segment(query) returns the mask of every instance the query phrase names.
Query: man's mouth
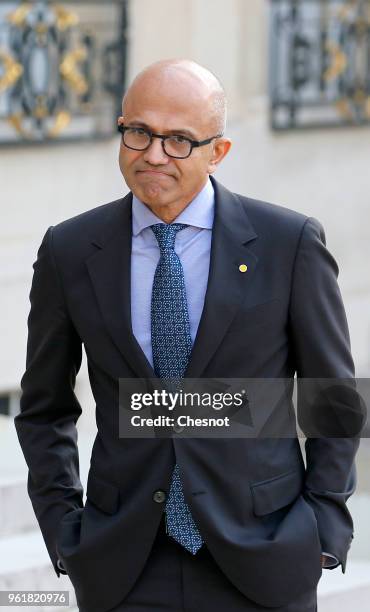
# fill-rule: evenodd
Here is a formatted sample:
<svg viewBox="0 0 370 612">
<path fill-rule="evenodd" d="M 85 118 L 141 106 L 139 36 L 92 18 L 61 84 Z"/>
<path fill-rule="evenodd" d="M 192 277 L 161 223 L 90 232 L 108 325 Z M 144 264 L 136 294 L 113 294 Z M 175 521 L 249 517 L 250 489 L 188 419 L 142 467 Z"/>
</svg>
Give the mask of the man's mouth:
<svg viewBox="0 0 370 612">
<path fill-rule="evenodd" d="M 138 170 L 137 173 L 150 174 L 148 175 L 163 176 L 168 177 L 173 176 L 169 174 L 161 171 L 157 171 L 148 169 L 146 170 Z"/>
</svg>

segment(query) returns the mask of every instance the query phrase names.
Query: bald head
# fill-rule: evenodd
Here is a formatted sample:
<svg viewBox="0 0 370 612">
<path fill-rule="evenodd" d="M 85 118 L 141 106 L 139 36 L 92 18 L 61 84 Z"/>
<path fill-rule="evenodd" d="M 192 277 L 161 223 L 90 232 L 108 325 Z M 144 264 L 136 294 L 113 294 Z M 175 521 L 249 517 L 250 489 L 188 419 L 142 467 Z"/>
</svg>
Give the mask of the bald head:
<svg viewBox="0 0 370 612">
<path fill-rule="evenodd" d="M 161 93 L 163 97 L 167 96 L 181 98 L 190 104 L 195 104 L 199 113 L 204 113 L 210 130 L 219 134 L 223 134 L 226 128 L 227 104 L 225 91 L 220 81 L 210 70 L 191 60 L 181 59 L 168 59 L 155 62 L 144 69 L 136 76 L 124 96 L 122 106 L 124 116 L 127 104 L 131 97 L 136 97 L 139 91 L 143 95 L 151 95 Z"/>
</svg>

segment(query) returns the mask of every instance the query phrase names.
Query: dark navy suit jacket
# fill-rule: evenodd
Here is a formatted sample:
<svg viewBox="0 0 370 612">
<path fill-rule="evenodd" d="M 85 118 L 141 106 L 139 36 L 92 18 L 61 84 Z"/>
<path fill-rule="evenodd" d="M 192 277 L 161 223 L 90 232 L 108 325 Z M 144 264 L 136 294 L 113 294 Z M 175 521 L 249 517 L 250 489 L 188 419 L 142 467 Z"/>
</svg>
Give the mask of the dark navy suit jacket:
<svg viewBox="0 0 370 612">
<path fill-rule="evenodd" d="M 26 369 L 22 379 L 21 413 L 14 419 L 18 435 L 29 469 L 28 490 L 53 565 L 58 576 L 57 558 L 61 559 L 75 588 L 79 606 L 92 612 L 102 612 L 118 604 L 130 589 L 148 557 L 164 509 L 154 492 L 168 490 L 175 461 L 181 466 L 185 496 L 206 543 L 220 568 L 245 595 L 263 606 L 283 606 L 316 585 L 321 575 L 321 550 L 330 552 L 339 559 L 344 573 L 354 527 L 345 502 L 355 489 L 355 458 L 359 437 L 309 437 L 306 442 L 307 467 L 305 466 L 297 437 L 241 439 L 164 438 L 146 439 L 119 438 L 118 425 L 118 378 L 153 377 L 154 373 L 132 332 L 130 315 L 131 192 L 123 198 L 87 211 L 48 229 L 39 248 L 30 295 L 31 304 Z M 212 238 L 210 271 L 205 302 L 186 377 L 259 378 L 354 378 L 354 368 L 345 313 L 337 282 L 338 266 L 325 245 L 324 230 L 318 221 L 288 209 L 232 193 L 212 178 L 215 194 L 215 219 Z M 97 433 L 92 450 L 85 505 L 79 474 L 76 422 L 82 409 L 74 393 L 75 379 L 81 365 L 82 345 L 86 353 L 91 386 L 96 404 Z M 248 273 L 239 273 L 239 263 L 248 265 Z"/>
</svg>

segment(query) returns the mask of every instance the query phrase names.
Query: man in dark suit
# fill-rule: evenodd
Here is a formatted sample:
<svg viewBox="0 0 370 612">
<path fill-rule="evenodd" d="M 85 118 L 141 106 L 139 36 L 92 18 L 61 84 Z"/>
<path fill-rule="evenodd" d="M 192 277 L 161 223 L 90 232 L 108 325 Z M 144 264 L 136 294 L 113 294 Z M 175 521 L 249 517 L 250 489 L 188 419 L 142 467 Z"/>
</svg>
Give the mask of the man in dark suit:
<svg viewBox="0 0 370 612">
<path fill-rule="evenodd" d="M 34 264 L 26 371 L 22 379 L 21 413 L 14 418 L 17 432 L 29 469 L 28 490 L 56 574 L 69 573 L 81 612 L 110 612 L 165 610 L 193 612 L 201 606 L 203 610 L 314 612 L 317 608 L 316 589 L 323 567 L 344 567 L 353 534 L 353 524 L 345 502 L 355 489 L 355 459 L 358 437 L 309 437 L 306 442 L 306 468 L 297 437 L 216 438 L 174 437 L 131 438 L 119 436 L 119 379 L 187 378 L 280 379 L 353 379 L 354 371 L 346 318 L 337 282 L 338 267 L 326 248 L 323 228 L 318 221 L 288 209 L 232 193 L 210 176 L 230 149 L 231 141 L 223 136 L 226 111 L 225 94 L 215 75 L 191 61 L 162 61 L 140 72 L 124 97 L 122 116 L 117 120 L 121 131 L 120 168 L 131 191 L 125 198 L 97 207 L 47 229 Z M 92 450 L 85 505 L 79 472 L 76 423 L 82 409 L 73 390 L 81 362 L 82 343 L 86 353 L 91 386 L 96 402 L 97 433 Z"/>
</svg>

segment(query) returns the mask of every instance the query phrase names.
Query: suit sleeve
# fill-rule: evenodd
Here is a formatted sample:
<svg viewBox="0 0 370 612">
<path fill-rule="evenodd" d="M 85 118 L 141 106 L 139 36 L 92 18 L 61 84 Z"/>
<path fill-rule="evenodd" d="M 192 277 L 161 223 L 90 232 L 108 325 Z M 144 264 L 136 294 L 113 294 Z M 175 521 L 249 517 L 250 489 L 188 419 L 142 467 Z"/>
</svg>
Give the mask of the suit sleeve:
<svg viewBox="0 0 370 612">
<path fill-rule="evenodd" d="M 18 437 L 28 468 L 28 492 L 50 557 L 58 578 L 61 572 L 57 564 L 56 537 L 57 526 L 65 513 L 83 506 L 83 489 L 80 481 L 76 423 L 82 411 L 74 392 L 76 376 L 80 368 L 82 356 L 82 343 L 68 315 L 61 283 L 52 249 L 53 227 L 49 227 L 44 236 L 33 267 L 34 271 L 30 295 L 31 306 L 28 318 L 28 331 L 26 369 L 21 381 L 20 413 L 14 419 Z"/>
<path fill-rule="evenodd" d="M 298 385 L 300 379 L 320 380 L 331 379 L 354 381 L 354 366 L 351 354 L 349 332 L 344 308 L 337 280 L 338 268 L 336 261 L 327 249 L 323 227 L 315 218 L 308 218 L 303 228 L 296 256 L 293 274 L 290 308 L 290 327 Z M 332 435 L 308 436 L 303 426 L 302 428 L 307 437 L 305 442 L 306 460 L 306 475 L 303 496 L 315 512 L 322 549 L 338 558 L 344 574 L 347 555 L 353 536 L 353 522 L 345 502 L 355 490 L 356 482 L 355 456 L 359 445 L 359 436 L 355 433 L 336 438 Z M 357 406 L 350 405 L 356 394 L 348 394 L 349 399 L 344 407 L 347 424 L 353 419 L 353 432 L 358 431 L 357 423 L 358 417 Z M 329 425 L 332 412 L 325 400 L 325 393 L 318 409 L 320 418 L 324 417 Z M 298 420 L 300 417 L 300 400 L 298 394 Z"/>
</svg>

